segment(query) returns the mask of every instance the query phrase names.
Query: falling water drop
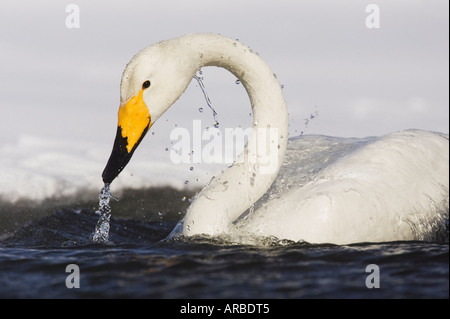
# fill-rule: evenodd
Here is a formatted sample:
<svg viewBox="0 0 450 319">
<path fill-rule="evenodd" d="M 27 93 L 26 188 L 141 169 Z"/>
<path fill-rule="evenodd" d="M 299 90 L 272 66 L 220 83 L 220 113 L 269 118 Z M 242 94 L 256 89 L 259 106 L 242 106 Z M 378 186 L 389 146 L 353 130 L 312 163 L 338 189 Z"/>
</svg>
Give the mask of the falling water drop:
<svg viewBox="0 0 450 319">
<path fill-rule="evenodd" d="M 205 99 L 208 106 L 212 111 L 213 113 L 213 117 L 215 122 L 218 123 L 217 117 L 217 113 L 213 107 L 212 104 L 211 100 L 210 100 L 205 87 L 202 81 L 202 78 L 198 77 L 199 76 L 194 76 L 194 77 L 197 81 L 203 93 Z M 198 72 L 202 75 L 201 71 Z"/>
<path fill-rule="evenodd" d="M 235 82 L 238 86 L 241 82 L 238 78 Z"/>
<path fill-rule="evenodd" d="M 96 213 L 100 215 L 100 217 L 96 225 L 95 230 L 90 239 L 92 243 L 105 244 L 110 244 L 109 237 L 110 224 L 111 210 L 109 203 L 111 197 L 116 200 L 119 200 L 110 194 L 110 183 L 105 183 L 103 187 L 99 196 L 99 209 Z"/>
</svg>

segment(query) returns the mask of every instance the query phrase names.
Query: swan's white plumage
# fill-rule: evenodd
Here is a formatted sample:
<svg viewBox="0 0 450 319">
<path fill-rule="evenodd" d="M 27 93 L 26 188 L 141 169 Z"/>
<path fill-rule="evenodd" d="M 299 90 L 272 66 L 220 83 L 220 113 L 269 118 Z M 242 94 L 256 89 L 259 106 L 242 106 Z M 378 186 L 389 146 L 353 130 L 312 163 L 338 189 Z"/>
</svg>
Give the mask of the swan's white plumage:
<svg viewBox="0 0 450 319">
<path fill-rule="evenodd" d="M 311 181 L 300 187 L 292 187 L 277 198 L 272 199 L 239 225 L 242 229 L 260 235 L 270 234 L 282 238 L 319 243 L 328 242 L 340 244 L 369 241 L 418 240 L 432 238 L 436 223 L 443 223 L 443 218 L 448 209 L 449 144 L 447 138 L 431 132 L 411 130 L 387 135 L 376 139 L 362 147 L 340 158 L 335 162 L 325 167 L 314 176 Z M 264 223 L 257 222 L 264 219 Z"/>
<path fill-rule="evenodd" d="M 198 69 L 207 66 L 216 66 L 225 68 L 234 74 L 243 84 L 249 96 L 254 117 L 253 129 L 264 128 L 277 129 L 277 134 L 266 143 L 277 144 L 277 151 L 270 155 L 272 160 L 279 164 L 274 171 L 262 173 L 260 165 L 246 160 L 233 166 L 212 180 L 198 195 L 174 233 L 178 232 L 188 236 L 200 234 L 216 235 L 246 232 L 258 236 L 275 236 L 281 239 L 304 240 L 315 243 L 327 242 L 341 244 L 366 241 L 414 240 L 425 236 L 426 231 L 418 226 L 436 222 L 440 218 L 439 211 L 448 210 L 449 139 L 438 134 L 420 131 L 407 131 L 392 134 L 379 138 L 323 168 L 305 185 L 295 185 L 288 191 L 267 202 L 260 208 L 244 218 L 238 218 L 266 192 L 276 177 L 284 156 L 287 143 L 288 118 L 286 106 L 280 85 L 265 62 L 248 48 L 237 41 L 219 35 L 203 34 L 193 34 L 159 43 L 142 50 L 130 61 L 123 74 L 121 86 L 121 103 L 126 102 L 138 92 L 144 80 L 150 80 L 152 84 L 143 97 L 154 122 L 174 103 L 187 87 Z M 256 142 L 254 133 L 249 139 L 248 147 L 241 156 L 246 159 Z"/>
</svg>

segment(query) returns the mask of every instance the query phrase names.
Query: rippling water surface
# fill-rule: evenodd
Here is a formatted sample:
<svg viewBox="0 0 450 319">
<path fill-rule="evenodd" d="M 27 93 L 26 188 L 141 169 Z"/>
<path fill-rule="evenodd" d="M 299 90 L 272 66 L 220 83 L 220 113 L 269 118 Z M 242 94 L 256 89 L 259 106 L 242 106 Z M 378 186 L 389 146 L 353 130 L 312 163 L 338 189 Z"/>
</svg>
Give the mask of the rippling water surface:
<svg viewBox="0 0 450 319">
<path fill-rule="evenodd" d="M 345 246 L 327 245 L 313 245 L 306 243 L 280 243 L 269 239 L 259 247 L 234 244 L 224 240 L 200 237 L 191 239 L 164 240 L 177 221 L 144 221 L 132 219 L 111 219 L 111 245 L 91 244 L 88 239 L 99 217 L 90 211 L 63 210 L 47 217 L 36 220 L 0 243 L 0 297 L 5 298 L 238 298 L 449 298 L 449 243 L 397 242 L 377 244 L 365 243 Z M 70 264 L 78 265 L 80 288 L 67 289 L 66 278 L 73 274 L 65 268 Z M 374 273 L 365 269 L 370 264 L 378 264 L 380 288 L 367 288 L 366 279 Z"/>
</svg>

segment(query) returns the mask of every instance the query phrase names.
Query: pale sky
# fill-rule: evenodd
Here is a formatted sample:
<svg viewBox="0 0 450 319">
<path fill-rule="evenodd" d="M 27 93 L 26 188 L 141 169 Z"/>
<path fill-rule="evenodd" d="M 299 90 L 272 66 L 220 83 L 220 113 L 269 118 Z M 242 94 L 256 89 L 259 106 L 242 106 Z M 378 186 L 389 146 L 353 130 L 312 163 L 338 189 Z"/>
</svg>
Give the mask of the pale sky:
<svg viewBox="0 0 450 319">
<path fill-rule="evenodd" d="M 320 134 L 345 137 L 379 135 L 410 128 L 449 132 L 449 2 L 444 0 L 364 1 L 359 0 L 327 1 L 251 1 L 233 0 L 221 1 L 201 0 L 179 1 L 3 1 L 0 6 L 0 82 L 2 122 L 0 129 L 0 143 L 11 143 L 22 134 L 91 142 L 105 148 L 105 157 L 109 156 L 116 129 L 120 79 L 124 67 L 137 51 L 150 44 L 189 33 L 200 32 L 218 33 L 241 40 L 264 58 L 283 85 L 290 115 L 290 134 Z M 250 126 L 250 106 L 242 85 L 236 85 L 233 76 L 220 69 L 204 69 L 204 82 L 218 115 L 222 127 Z M 199 87 L 193 81 L 186 93 L 152 129 L 156 135 L 146 137 L 145 143 L 164 153 L 170 131 L 175 125 L 190 128 L 193 120 L 202 119 L 206 124 L 213 123 L 212 114 L 207 109 L 201 114 L 197 109 L 206 105 Z M 375 2 L 380 9 L 380 28 L 366 28 L 366 6 Z M 69 29 L 66 25 L 66 5 L 76 4 L 80 10 L 80 27 Z M 312 114 L 318 115 L 305 126 L 305 120 Z"/>
</svg>

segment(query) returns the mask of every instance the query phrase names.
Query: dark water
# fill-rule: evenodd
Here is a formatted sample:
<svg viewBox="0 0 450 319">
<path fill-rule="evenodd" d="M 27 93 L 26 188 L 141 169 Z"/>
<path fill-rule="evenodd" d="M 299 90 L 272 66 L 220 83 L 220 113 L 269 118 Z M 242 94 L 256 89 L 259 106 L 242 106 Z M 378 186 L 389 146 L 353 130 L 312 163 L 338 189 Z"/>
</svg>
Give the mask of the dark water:
<svg viewBox="0 0 450 319">
<path fill-rule="evenodd" d="M 91 209 L 62 209 L 51 215 L 35 219 L 0 241 L 0 298 L 209 298 L 251 298 L 256 299 L 277 298 L 449 298 L 449 242 L 439 243 L 411 242 L 365 243 L 344 246 L 328 245 L 313 245 L 306 243 L 279 243 L 269 240 L 259 247 L 235 244 L 219 239 L 203 238 L 164 240 L 180 217 L 178 211 L 155 220 L 146 220 L 130 218 L 114 218 L 114 207 L 110 235 L 111 245 L 90 244 L 89 239 L 98 219 Z M 379 288 L 367 288 L 366 283 L 367 276 L 369 284 L 374 284 L 376 272 L 366 271 L 366 267 L 371 264 L 377 265 L 379 270 Z M 66 288 L 66 278 L 71 286 L 77 282 L 72 277 L 77 273 L 65 268 L 72 263 L 79 267 L 79 288 Z"/>
</svg>

